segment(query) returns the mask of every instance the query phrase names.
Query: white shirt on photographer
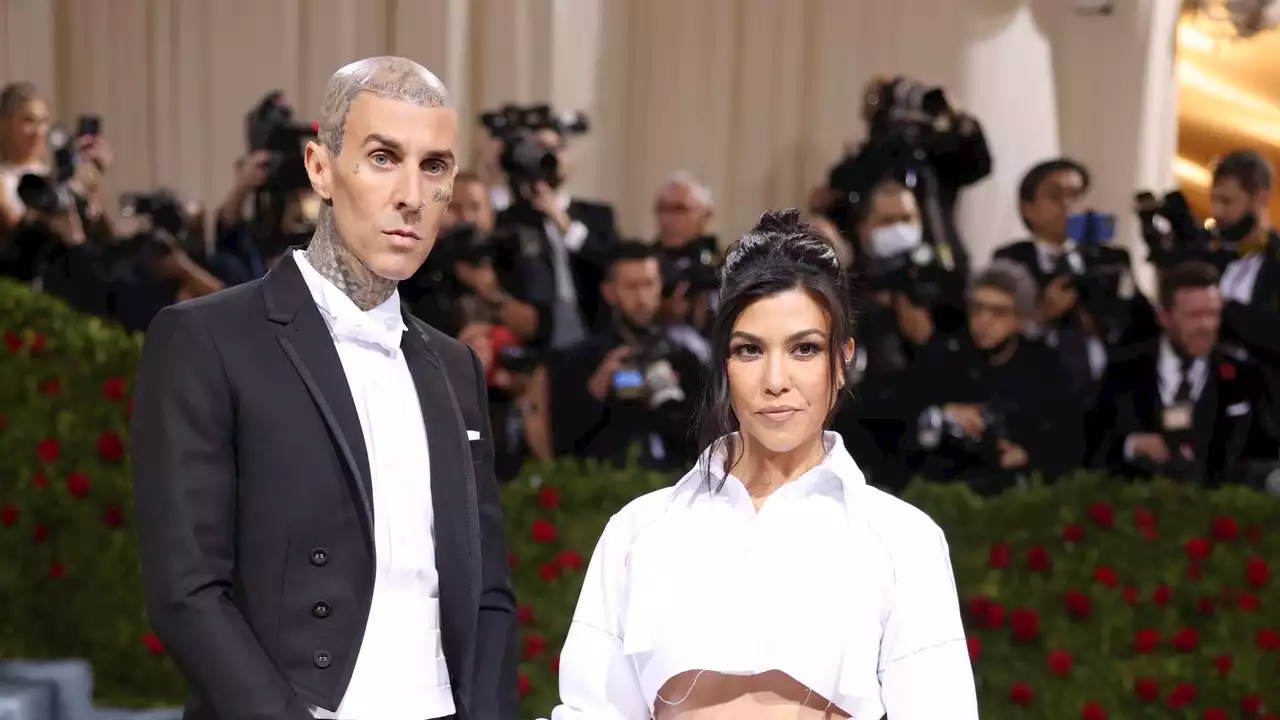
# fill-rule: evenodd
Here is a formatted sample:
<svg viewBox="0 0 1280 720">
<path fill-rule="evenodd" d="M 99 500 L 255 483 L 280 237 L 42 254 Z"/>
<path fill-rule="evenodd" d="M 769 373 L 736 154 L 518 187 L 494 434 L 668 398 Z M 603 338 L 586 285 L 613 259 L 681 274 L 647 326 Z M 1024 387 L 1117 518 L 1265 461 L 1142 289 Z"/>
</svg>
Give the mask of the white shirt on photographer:
<svg viewBox="0 0 1280 720">
<path fill-rule="evenodd" d="M 18 185 L 23 175 L 28 174 L 42 175 L 48 173 L 48 167 L 40 164 L 17 165 L 5 163 L 0 163 L 0 191 L 3 195 L 5 203 L 23 214 L 27 208 L 18 195 Z"/>
</svg>

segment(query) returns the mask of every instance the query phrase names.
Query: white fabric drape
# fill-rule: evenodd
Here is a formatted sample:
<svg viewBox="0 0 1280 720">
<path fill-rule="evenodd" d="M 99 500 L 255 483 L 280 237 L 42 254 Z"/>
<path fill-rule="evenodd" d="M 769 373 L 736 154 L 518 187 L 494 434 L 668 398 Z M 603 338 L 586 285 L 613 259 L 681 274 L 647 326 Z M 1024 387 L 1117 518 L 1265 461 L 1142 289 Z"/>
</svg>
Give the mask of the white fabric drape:
<svg viewBox="0 0 1280 720">
<path fill-rule="evenodd" d="M 614 202 L 624 231 L 640 237 L 652 234 L 652 195 L 662 177 L 681 167 L 700 177 L 717 194 L 717 229 L 724 238 L 740 234 L 766 208 L 800 205 L 846 146 L 862 138 L 858 109 L 862 84 L 871 75 L 904 73 L 947 87 L 952 100 L 983 119 L 995 154 L 995 172 L 962 200 L 962 227 L 978 263 L 995 247 L 1022 233 L 1016 210 L 1017 179 L 1033 162 L 1062 153 L 1077 157 L 1096 171 L 1095 206 L 1127 217 L 1134 189 L 1170 185 L 1175 133 L 1173 42 L 1178 0 L 1125 0 L 1111 17 L 1076 17 L 1065 0 L 115 0 L 0 0 L 0 80 L 31 79 L 45 89 L 63 123 L 82 113 L 100 113 L 117 152 L 111 190 L 169 186 L 214 205 L 231 183 L 231 162 L 244 148 L 244 115 L 268 90 L 281 89 L 305 119 L 315 111 L 325 79 L 341 64 L 370 54 L 395 53 L 418 60 L 441 76 L 460 100 L 466 116 L 463 153 L 473 146 L 476 113 L 504 102 L 546 101 L 589 112 L 594 131 L 575 146 L 574 192 Z"/>
</svg>

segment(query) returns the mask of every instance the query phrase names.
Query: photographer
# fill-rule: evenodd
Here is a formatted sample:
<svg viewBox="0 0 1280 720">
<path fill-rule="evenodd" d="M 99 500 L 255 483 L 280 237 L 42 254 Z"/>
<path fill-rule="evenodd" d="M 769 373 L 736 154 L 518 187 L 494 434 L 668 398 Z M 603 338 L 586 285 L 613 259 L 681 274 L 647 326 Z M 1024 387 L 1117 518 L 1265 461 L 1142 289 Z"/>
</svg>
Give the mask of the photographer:
<svg viewBox="0 0 1280 720">
<path fill-rule="evenodd" d="M 603 278 L 606 258 L 616 233 L 613 209 L 609 205 L 570 198 L 563 190 L 568 178 L 566 135 L 586 132 L 586 122 L 577 116 L 565 118 L 553 114 L 548 106 L 525 108 L 507 107 L 496 113 L 485 113 L 481 119 L 490 134 L 502 141 L 501 166 L 511 189 L 511 205 L 499 213 L 494 234 L 496 244 L 503 249 L 496 267 L 504 285 L 538 310 L 535 344 L 563 349 L 588 336 L 606 318 L 596 290 Z"/>
<path fill-rule="evenodd" d="M 1257 152 L 1241 150 L 1228 154 L 1215 166 L 1211 194 L 1212 208 L 1218 234 L 1228 241 L 1235 240 L 1239 259 L 1228 265 L 1222 277 L 1221 289 L 1227 304 L 1224 310 L 1224 329 L 1227 336 L 1245 346 L 1273 367 L 1280 367 L 1280 234 L 1271 224 L 1268 210 L 1275 177 L 1271 166 Z"/>
<path fill-rule="evenodd" d="M 908 78 L 877 78 L 870 80 L 864 94 L 863 119 L 868 123 L 868 140 L 831 169 L 828 182 L 836 205 L 830 210 L 836 218 L 847 215 L 848 204 L 856 204 L 881 178 L 894 177 L 912 190 L 922 211 L 925 242 L 933 248 L 942 266 L 962 279 L 967 279 L 969 271 L 968 253 L 958 232 L 955 215 L 960 190 L 985 178 L 992 171 L 990 149 L 977 119 L 951 106 L 942 88 L 930 88 Z M 943 316 L 946 331 L 953 330 L 963 322 L 963 296 L 946 299 L 949 310 Z M 843 230 L 852 231 L 852 222 Z"/>
<path fill-rule="evenodd" d="M 1258 486 L 1277 459 L 1276 427 L 1267 414 L 1275 399 L 1262 379 L 1259 365 L 1218 342 L 1223 303 L 1216 269 L 1204 262 L 1190 261 L 1164 271 L 1161 278 L 1159 318 L 1164 331 L 1158 340 L 1131 350 L 1111 364 L 1101 397 L 1099 417 L 1107 420 L 1108 432 L 1098 463 L 1120 474 L 1135 477 L 1162 476 L 1212 487 L 1227 483 L 1245 483 Z"/>
<path fill-rule="evenodd" d="M 1090 186 L 1090 173 L 1081 163 L 1063 157 L 1034 165 L 1021 179 L 1018 198 L 1020 216 L 1033 237 L 1004 246 L 995 252 L 994 258 L 1014 262 L 1025 268 L 1038 285 L 1038 299 L 1034 318 L 1036 331 L 1057 352 L 1070 379 L 1072 391 L 1086 398 L 1086 407 L 1092 403 L 1111 353 L 1115 348 L 1150 339 L 1158 330 L 1152 305 L 1135 289 L 1128 251 L 1109 244 L 1114 237 L 1114 217 L 1086 212 L 1085 204 Z"/>
<path fill-rule="evenodd" d="M 901 398 L 906 372 L 916 356 L 933 336 L 935 325 L 930 307 L 940 293 L 939 282 L 951 277 L 930 264 L 923 256 L 932 252 L 922 241 L 922 220 L 912 192 L 894 179 L 877 183 L 855 208 L 853 214 L 859 245 L 853 285 L 859 295 L 858 304 L 865 312 L 859 323 L 854 368 L 857 385 L 854 402 L 841 405 L 835 423 L 875 484 L 883 488 L 900 489 L 908 479 L 899 442 L 916 419 L 903 416 Z"/>
<path fill-rule="evenodd" d="M 703 332 L 709 327 L 718 288 L 718 251 L 715 237 L 706 233 L 713 213 L 713 198 L 710 190 L 688 173 L 676 172 L 662 184 L 655 199 L 654 212 L 658 233 L 656 241 L 663 278 L 663 316 L 668 322 L 689 325 Z"/>
<path fill-rule="evenodd" d="M 1035 283 L 1023 267 L 1007 261 L 996 261 L 975 279 L 969 294 L 969 331 L 950 337 L 939 335 L 930 340 L 911 367 L 904 406 L 916 416 L 918 432 L 907 435 L 917 450 L 908 460 L 913 470 L 939 482 L 963 481 L 982 494 L 995 493 L 1039 473 L 1051 480 L 1080 465 L 1084 457 L 1082 412 L 1063 383 L 1063 373 L 1054 353 L 1041 343 L 1021 335 L 1018 329 L 1032 317 L 1035 300 Z"/>
<path fill-rule="evenodd" d="M 667 469 L 683 467 L 697 454 L 688 437 L 688 422 L 695 402 L 702 390 L 704 365 L 710 360 L 707 342 L 690 327 L 657 325 L 661 299 L 660 267 L 652 247 L 628 241 L 616 245 L 601 294 L 613 311 L 613 324 L 572 348 L 553 353 L 540 380 L 549 383 L 551 438 L 556 454 L 623 462 L 638 444 L 642 465 Z"/>
</svg>

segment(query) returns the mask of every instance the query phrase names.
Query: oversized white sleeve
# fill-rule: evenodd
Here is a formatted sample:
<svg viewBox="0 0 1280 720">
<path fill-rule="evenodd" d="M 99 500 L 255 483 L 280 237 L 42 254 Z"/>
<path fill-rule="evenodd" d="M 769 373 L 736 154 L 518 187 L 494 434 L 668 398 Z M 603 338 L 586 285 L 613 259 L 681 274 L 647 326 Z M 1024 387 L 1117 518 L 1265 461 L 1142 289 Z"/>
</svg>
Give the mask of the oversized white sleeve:
<svg viewBox="0 0 1280 720">
<path fill-rule="evenodd" d="M 631 538 L 628 524 L 615 515 L 606 527 L 591 558 L 573 619 L 560 657 L 559 680 L 561 705 L 552 712 L 551 720 L 650 720 L 651 714 L 633 665 L 623 652 L 622 623 L 627 586 L 626 562 Z"/>
<path fill-rule="evenodd" d="M 931 525 L 931 533 L 917 539 L 894 559 L 895 583 L 891 608 L 882 636 L 879 669 L 882 703 L 889 717 L 895 720 L 978 720 L 976 692 L 947 543 L 941 529 Z"/>
</svg>

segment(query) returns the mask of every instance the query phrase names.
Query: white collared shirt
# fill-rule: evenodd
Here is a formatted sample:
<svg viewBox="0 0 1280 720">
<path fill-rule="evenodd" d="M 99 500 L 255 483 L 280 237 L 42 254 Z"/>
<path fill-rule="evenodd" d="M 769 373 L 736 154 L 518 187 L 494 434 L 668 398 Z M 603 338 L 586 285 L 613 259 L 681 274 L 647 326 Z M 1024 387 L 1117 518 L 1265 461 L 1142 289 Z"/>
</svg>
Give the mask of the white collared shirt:
<svg viewBox="0 0 1280 720">
<path fill-rule="evenodd" d="M 638 498 L 610 519 L 592 558 L 560 661 L 561 704 L 552 714 L 553 720 L 649 720 L 660 688 L 675 675 L 695 669 L 742 676 L 776 670 L 789 675 L 858 720 L 879 720 L 887 711 L 893 720 L 977 719 L 976 694 L 946 541 L 941 530 L 921 511 L 868 485 L 836 433 L 823 435 L 829 452 L 821 464 L 774 492 L 757 513 L 741 481 L 720 471 L 722 454 L 705 453 L 697 466 L 674 486 Z M 704 462 L 711 468 L 710 488 L 704 480 Z"/>
<path fill-rule="evenodd" d="M 1235 260 L 1228 264 L 1220 281 L 1220 289 L 1225 300 L 1233 300 L 1245 305 L 1251 304 L 1257 279 L 1263 263 L 1265 252 L 1259 251 L 1240 259 Z"/>
<path fill-rule="evenodd" d="M 337 710 L 312 709 L 314 717 L 347 720 L 424 720 L 452 715 L 455 711 L 440 635 L 439 582 L 435 561 L 434 532 L 427 437 L 416 387 L 401 350 L 354 339 L 334 329 L 349 323 L 375 323 L 386 329 L 405 331 L 398 292 L 366 313 L 310 265 L 301 250 L 293 256 L 332 334 L 359 417 L 371 475 L 376 563 L 375 580 L 368 620 L 351 681 Z"/>
<path fill-rule="evenodd" d="M 1182 361 L 1173 349 L 1168 338 L 1162 336 L 1160 340 L 1157 363 L 1158 386 L 1162 404 L 1167 407 L 1174 403 L 1177 392 L 1184 380 L 1184 373 Z M 1190 376 L 1191 388 L 1191 402 L 1197 401 L 1208 379 L 1208 358 L 1200 357 L 1193 360 L 1187 372 Z"/>
</svg>

